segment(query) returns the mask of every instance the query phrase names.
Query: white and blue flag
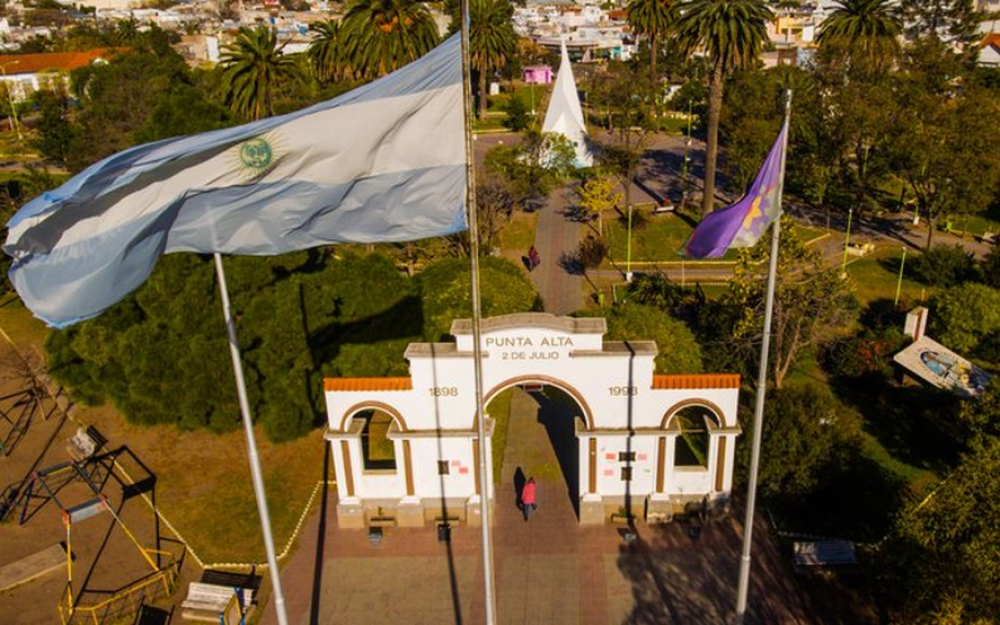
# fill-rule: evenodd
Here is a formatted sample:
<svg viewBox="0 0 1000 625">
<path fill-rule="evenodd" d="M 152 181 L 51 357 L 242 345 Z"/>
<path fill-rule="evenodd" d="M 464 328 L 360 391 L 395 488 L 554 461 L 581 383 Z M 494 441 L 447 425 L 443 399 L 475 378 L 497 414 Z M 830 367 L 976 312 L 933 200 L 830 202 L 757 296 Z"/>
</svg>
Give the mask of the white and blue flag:
<svg viewBox="0 0 1000 625">
<path fill-rule="evenodd" d="M 128 295 L 148 278 L 162 253 L 182 252 L 274 255 L 327 244 L 404 241 L 450 234 L 467 228 L 465 214 L 466 168 L 460 39 L 457 34 L 417 61 L 373 83 L 301 111 L 240 126 L 138 146 L 97 162 L 57 189 L 31 200 L 11 219 L 4 251 L 14 259 L 9 275 L 23 302 L 40 318 L 57 328 L 93 317 Z"/>
</svg>

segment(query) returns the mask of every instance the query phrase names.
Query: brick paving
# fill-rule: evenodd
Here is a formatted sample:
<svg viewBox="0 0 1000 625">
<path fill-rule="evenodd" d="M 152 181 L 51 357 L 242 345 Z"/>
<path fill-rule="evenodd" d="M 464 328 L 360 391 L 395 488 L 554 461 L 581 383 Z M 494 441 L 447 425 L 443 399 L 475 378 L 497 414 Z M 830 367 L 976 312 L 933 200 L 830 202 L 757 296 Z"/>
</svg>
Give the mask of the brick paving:
<svg viewBox="0 0 1000 625">
<path fill-rule="evenodd" d="M 684 522 L 660 526 L 637 525 L 638 541 L 626 545 L 616 526 L 579 527 L 567 486 L 548 435 L 550 416 L 541 416 L 536 399 L 521 393 L 514 400 L 502 481 L 497 488 L 493 538 L 498 623 L 503 624 L 593 624 L 644 623 L 698 625 L 732 621 L 736 573 L 742 533 L 734 517 L 705 525 L 699 538 L 692 539 Z M 478 624 L 484 622 L 480 528 L 455 527 L 450 542 L 438 542 L 435 528 L 388 528 L 380 545 L 370 544 L 364 531 L 336 528 L 335 493 L 330 492 L 324 508 L 306 523 L 297 553 L 284 565 L 282 577 L 291 624 L 434 623 Z M 806 600 L 793 583 L 788 564 L 762 525 L 755 530 L 754 574 L 751 586 L 751 623 L 808 623 Z M 515 505 L 514 474 L 518 467 L 537 480 L 539 508 L 526 523 Z M 262 625 L 277 623 L 272 606 L 265 606 Z"/>
</svg>

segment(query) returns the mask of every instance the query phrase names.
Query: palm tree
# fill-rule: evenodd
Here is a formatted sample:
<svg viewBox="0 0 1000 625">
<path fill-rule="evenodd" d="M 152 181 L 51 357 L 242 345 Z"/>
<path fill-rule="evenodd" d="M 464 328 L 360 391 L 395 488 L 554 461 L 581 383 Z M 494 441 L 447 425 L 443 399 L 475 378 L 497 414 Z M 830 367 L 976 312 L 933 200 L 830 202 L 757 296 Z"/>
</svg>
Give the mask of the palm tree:
<svg viewBox="0 0 1000 625">
<path fill-rule="evenodd" d="M 344 50 L 345 46 L 345 38 L 343 34 L 342 22 L 332 19 L 318 21 L 310 24 L 309 29 L 313 34 L 307 50 L 307 56 L 318 80 L 323 83 L 340 80 L 349 75 L 348 66 Z"/>
<path fill-rule="evenodd" d="M 284 45 L 278 45 L 276 35 L 265 24 L 252 29 L 242 26 L 234 42 L 224 48 L 221 60 L 226 104 L 237 114 L 254 121 L 273 114 L 273 95 L 277 84 L 296 75 L 297 67 L 294 57 L 281 55 Z"/>
<path fill-rule="evenodd" d="M 821 23 L 818 39 L 821 48 L 841 50 L 851 53 L 856 52 L 878 67 L 890 59 L 899 49 L 898 37 L 902 31 L 902 23 L 897 11 L 891 6 L 892 0 L 837 0 L 838 7 Z"/>
<path fill-rule="evenodd" d="M 469 8 L 470 12 L 470 66 L 477 71 L 479 76 L 479 105 L 477 118 L 481 119 L 485 116 L 487 107 L 487 96 L 486 87 L 488 74 L 504 67 L 513 55 L 515 47 L 516 37 L 511 19 L 513 14 L 513 8 L 508 0 L 470 0 Z"/>
<path fill-rule="evenodd" d="M 416 0 L 354 0 L 347 9 L 343 22 L 347 58 L 356 76 L 360 78 L 377 78 L 419 58 L 436 46 L 439 38 L 437 27 L 428 10 Z"/>
<path fill-rule="evenodd" d="M 712 211 L 714 201 L 719 119 L 723 98 L 724 79 L 727 73 L 738 68 L 749 66 L 756 60 L 766 38 L 766 24 L 772 17 L 771 11 L 759 0 L 689 0 L 678 7 L 680 16 L 675 23 L 674 31 L 678 44 L 689 54 L 700 47 L 708 54 L 710 70 L 709 88 L 708 127 L 703 215 Z"/>
<path fill-rule="evenodd" d="M 627 19 L 633 31 L 637 34 L 645 37 L 649 40 L 651 57 L 651 77 L 656 80 L 656 64 L 659 40 L 667 34 L 673 18 L 673 0 L 629 0 L 627 7 Z"/>
</svg>

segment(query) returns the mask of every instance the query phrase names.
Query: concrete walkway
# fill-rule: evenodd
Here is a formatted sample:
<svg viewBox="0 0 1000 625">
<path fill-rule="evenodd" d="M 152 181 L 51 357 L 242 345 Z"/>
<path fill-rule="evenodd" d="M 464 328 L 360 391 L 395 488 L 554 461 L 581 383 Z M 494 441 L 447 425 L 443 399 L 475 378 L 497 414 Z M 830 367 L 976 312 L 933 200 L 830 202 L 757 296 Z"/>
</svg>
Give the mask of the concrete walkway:
<svg viewBox="0 0 1000 625">
<path fill-rule="evenodd" d="M 542 299 L 545 312 L 560 315 L 571 313 L 583 307 L 583 277 L 568 272 L 560 261 L 564 254 L 574 254 L 581 239 L 581 224 L 568 218 L 565 214 L 565 208 L 571 204 L 573 192 L 570 187 L 563 187 L 551 193 L 546 204 L 540 211 L 537 223 L 534 244 L 539 253 L 541 263 L 531 274 L 531 280 Z"/>
</svg>

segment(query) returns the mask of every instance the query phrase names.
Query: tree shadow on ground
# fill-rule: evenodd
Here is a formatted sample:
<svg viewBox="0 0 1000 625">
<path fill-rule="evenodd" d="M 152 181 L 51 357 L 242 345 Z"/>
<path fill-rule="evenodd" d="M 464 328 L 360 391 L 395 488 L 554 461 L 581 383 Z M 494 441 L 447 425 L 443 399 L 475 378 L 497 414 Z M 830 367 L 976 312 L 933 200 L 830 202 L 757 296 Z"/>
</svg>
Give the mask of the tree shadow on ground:
<svg viewBox="0 0 1000 625">
<path fill-rule="evenodd" d="M 733 515 L 704 522 L 696 515 L 681 518 L 664 525 L 636 527 L 636 540 L 621 544 L 617 561 L 619 570 L 631 586 L 633 606 L 621 621 L 628 624 L 687 625 L 734 622 L 736 590 L 742 534 Z M 755 527 L 747 623 L 813 622 L 807 615 L 789 563 L 759 517 Z"/>
<path fill-rule="evenodd" d="M 877 388 L 869 384 L 861 384 L 856 379 L 835 378 L 832 383 L 835 394 L 862 414 L 865 420 L 864 429 L 875 437 L 893 457 L 914 466 L 945 474 L 957 461 L 961 449 L 958 440 L 961 436 L 957 421 L 958 398 L 950 393 L 922 386 L 897 386 L 890 383 L 880 384 Z"/>
</svg>

